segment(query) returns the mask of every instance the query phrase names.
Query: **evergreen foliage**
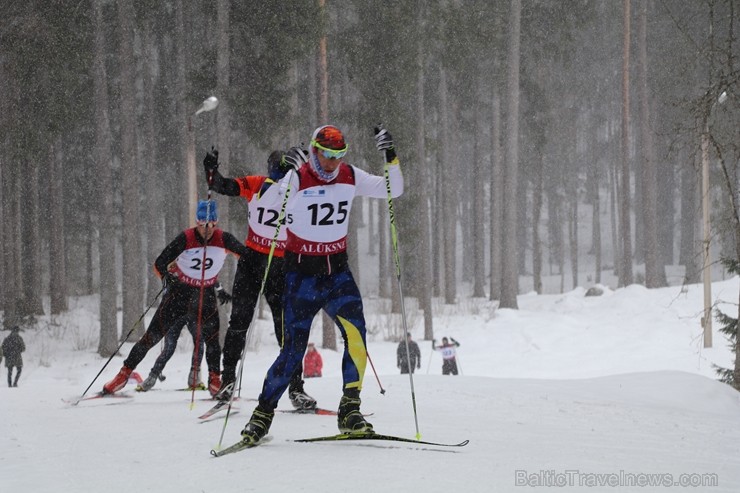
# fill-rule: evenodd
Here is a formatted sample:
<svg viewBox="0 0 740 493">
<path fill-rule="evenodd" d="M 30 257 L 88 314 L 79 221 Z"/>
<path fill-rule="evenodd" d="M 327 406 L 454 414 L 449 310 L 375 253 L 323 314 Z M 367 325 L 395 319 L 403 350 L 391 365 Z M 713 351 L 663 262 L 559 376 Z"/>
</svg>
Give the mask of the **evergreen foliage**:
<svg viewBox="0 0 740 493">
<path fill-rule="evenodd" d="M 715 320 L 720 324 L 719 331 L 727 337 L 730 348 L 734 354 L 738 335 L 738 318 L 728 315 L 717 309 L 715 312 Z M 737 388 L 734 376 L 734 370 L 721 367 L 717 365 L 713 365 L 716 372 L 719 377 L 719 380 L 732 386 Z M 730 274 L 740 275 L 740 261 L 737 259 L 723 258 L 722 263 Z M 735 353 L 735 357 L 739 356 Z"/>
</svg>

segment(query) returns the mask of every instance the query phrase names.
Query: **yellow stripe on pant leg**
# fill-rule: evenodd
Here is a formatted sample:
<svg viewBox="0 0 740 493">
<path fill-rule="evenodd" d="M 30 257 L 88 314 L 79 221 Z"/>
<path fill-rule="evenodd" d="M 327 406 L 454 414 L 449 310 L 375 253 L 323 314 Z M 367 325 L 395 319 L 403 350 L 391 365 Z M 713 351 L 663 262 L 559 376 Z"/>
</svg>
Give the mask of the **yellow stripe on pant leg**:
<svg viewBox="0 0 740 493">
<path fill-rule="evenodd" d="M 347 340 L 349 354 L 358 371 L 359 381 L 346 384 L 346 388 L 357 388 L 359 391 L 362 387 L 362 383 L 367 362 L 367 354 L 365 345 L 363 341 L 359 330 L 349 321 L 337 315 L 337 317 L 345 332 Z"/>
</svg>

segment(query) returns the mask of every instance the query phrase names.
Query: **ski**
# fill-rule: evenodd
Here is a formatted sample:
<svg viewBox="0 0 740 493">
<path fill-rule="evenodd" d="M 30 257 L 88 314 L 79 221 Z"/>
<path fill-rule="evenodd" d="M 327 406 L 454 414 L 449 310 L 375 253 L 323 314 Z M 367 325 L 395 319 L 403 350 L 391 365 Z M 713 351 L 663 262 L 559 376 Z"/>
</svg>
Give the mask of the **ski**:
<svg viewBox="0 0 740 493">
<path fill-rule="evenodd" d="M 84 397 L 76 397 L 69 399 L 62 399 L 62 401 L 73 406 L 78 404 L 83 401 L 102 398 L 132 398 L 132 396 L 126 393 L 116 393 L 108 394 L 101 391 L 94 394 Z"/>
<path fill-rule="evenodd" d="M 306 414 L 329 415 L 334 416 L 339 415 L 337 411 L 327 409 L 319 408 L 315 408 L 311 409 L 280 409 L 276 410 L 277 412 L 291 414 Z"/>
<path fill-rule="evenodd" d="M 137 385 L 135 388 L 135 392 L 148 392 L 164 390 L 171 390 L 176 391 L 191 392 L 194 390 L 200 392 L 208 389 L 204 386 L 200 386 L 195 388 L 196 389 L 186 387 L 186 388 L 167 389 L 157 388 L 153 388 L 146 390 L 141 387 L 141 385 Z"/>
<path fill-rule="evenodd" d="M 425 441 L 375 433 L 355 433 L 351 434 L 342 434 L 327 436 L 294 440 L 296 442 L 309 442 L 335 441 L 358 440 L 379 440 L 405 442 L 423 445 L 450 447 L 462 447 L 468 444 L 470 440 L 465 440 L 461 442 L 452 444 L 448 443 L 442 443 Z"/>
<path fill-rule="evenodd" d="M 321 408 L 314 408 L 312 409 L 297 409 L 287 410 L 279 409 L 275 411 L 277 412 L 291 414 L 315 414 L 320 415 L 337 416 L 339 411 Z M 363 414 L 364 417 L 372 416 L 373 412 L 368 414 Z"/>
<path fill-rule="evenodd" d="M 229 405 L 229 401 L 219 401 L 210 409 L 200 416 L 199 415 L 198 419 L 206 419 L 223 410 L 228 409 Z M 232 410 L 234 409 L 232 406 Z"/>
<path fill-rule="evenodd" d="M 221 457 L 221 456 L 241 451 L 246 449 L 253 448 L 270 441 L 272 436 L 267 435 L 257 442 L 246 442 L 242 440 L 226 448 L 219 450 L 214 449 L 210 451 L 211 455 L 215 457 Z"/>
<path fill-rule="evenodd" d="M 226 418 L 226 413 L 217 413 L 203 419 L 199 418 L 199 423 L 202 424 Z M 232 407 L 230 414 L 232 416 L 240 413 L 239 409 Z"/>
</svg>

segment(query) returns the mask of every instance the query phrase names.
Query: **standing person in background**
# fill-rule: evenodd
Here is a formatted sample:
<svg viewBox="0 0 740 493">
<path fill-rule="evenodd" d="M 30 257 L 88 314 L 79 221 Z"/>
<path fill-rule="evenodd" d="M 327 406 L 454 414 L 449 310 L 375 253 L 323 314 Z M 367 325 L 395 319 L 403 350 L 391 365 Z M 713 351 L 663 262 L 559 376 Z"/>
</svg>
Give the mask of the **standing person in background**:
<svg viewBox="0 0 740 493">
<path fill-rule="evenodd" d="M 365 322 L 361 295 L 350 270 L 346 248 L 350 210 L 355 196 L 365 196 L 377 198 L 398 197 L 403 191 L 403 179 L 391 136 L 385 129 L 376 130 L 376 147 L 385 153 L 387 184 L 384 176 L 375 176 L 343 161 L 348 148 L 343 134 L 337 127 L 326 125 L 314 130 L 308 157 L 302 149 L 293 147 L 283 159 L 295 168 L 280 183 L 280 187 L 272 187 L 265 195 L 265 201 L 277 207 L 286 204 L 287 239 L 285 248 L 284 343 L 277 358 L 267 372 L 257 406 L 241 434 L 244 444 L 256 444 L 268 433 L 278 401 L 287 388 L 292 375 L 301 364 L 307 346 L 312 320 L 322 308 L 339 327 L 344 343 L 344 352 L 342 361 L 343 391 L 338 410 L 338 426 L 341 433 L 373 433 L 373 428 L 360 411 L 360 395 L 367 359 Z"/>
<path fill-rule="evenodd" d="M 244 255 L 249 252 L 234 236 L 217 228 L 218 217 L 216 202 L 200 200 L 198 204 L 196 215 L 196 227 L 184 230 L 165 248 L 155 261 L 155 273 L 162 279 L 164 295 L 144 335 L 133 347 L 118 374 L 103 386 L 103 394 L 115 393 L 126 385 L 129 375 L 144 358 L 149 350 L 160 341 L 174 324 L 183 324 L 185 320 L 194 320 L 197 325 L 199 312 L 201 316 L 201 334 L 206 346 L 206 360 L 209 371 L 208 389 L 214 396 L 220 387 L 220 365 L 219 320 L 214 285 L 228 253 Z M 195 368 L 198 362 L 194 360 L 189 377 L 189 386 L 195 386 L 198 377 Z M 201 305 L 201 284 L 203 288 L 203 297 Z"/>
<path fill-rule="evenodd" d="M 249 253 L 241 257 L 238 263 L 232 290 L 232 310 L 223 348 L 223 362 L 222 387 L 217 396 L 219 400 L 230 401 L 235 385 L 237 363 L 243 356 L 246 338 L 255 310 L 269 259 L 269 267 L 263 293 L 272 313 L 274 330 L 279 346 L 283 346 L 283 299 L 284 285 L 283 258 L 287 234 L 285 224 L 280 227 L 271 260 L 270 252 L 278 222 L 281 207 L 265 204 L 262 199 L 265 192 L 284 176 L 288 168 L 283 162 L 283 152 L 276 150 L 269 155 L 267 162 L 268 176 L 245 176 L 237 178 L 225 178 L 218 172 L 218 151 L 214 150 L 206 156 L 203 164 L 213 191 L 222 195 L 242 197 L 247 201 L 248 213 L 248 231 L 245 243 Z M 305 392 L 300 364 L 291 375 L 288 394 L 292 405 L 297 409 L 312 409 L 316 407 L 316 400 Z"/>
<path fill-rule="evenodd" d="M 320 354 L 316 349 L 314 343 L 308 343 L 307 350 L 303 362 L 303 371 L 305 378 L 321 377 L 322 375 L 323 360 Z"/>
<path fill-rule="evenodd" d="M 436 346 L 436 340 L 432 341 L 433 350 L 436 350 L 440 352 L 443 358 L 442 373 L 444 375 L 458 375 L 458 369 L 456 359 L 456 352 L 455 348 L 461 346 L 454 338 L 450 337 L 451 343 L 449 342 L 447 337 L 442 337 L 442 346 Z"/>
<path fill-rule="evenodd" d="M 412 340 L 411 334 L 407 331 L 406 336 L 407 336 L 406 341 L 400 341 L 397 350 L 397 366 L 400 370 L 401 374 L 408 374 L 409 370 L 413 374 L 415 368 L 420 368 L 421 358 L 420 348 L 416 342 Z M 410 356 L 410 365 L 407 356 L 406 346 L 408 343 L 408 356 Z"/>
<path fill-rule="evenodd" d="M 18 387 L 18 381 L 22 371 L 23 366 L 22 353 L 26 348 L 23 338 L 20 335 L 20 328 L 14 325 L 11 329 L 11 334 L 6 337 L 2 344 L 2 352 L 5 358 L 8 372 L 7 379 L 8 383 L 8 387 Z M 15 379 L 12 378 L 13 368 L 16 367 L 16 372 Z"/>
</svg>

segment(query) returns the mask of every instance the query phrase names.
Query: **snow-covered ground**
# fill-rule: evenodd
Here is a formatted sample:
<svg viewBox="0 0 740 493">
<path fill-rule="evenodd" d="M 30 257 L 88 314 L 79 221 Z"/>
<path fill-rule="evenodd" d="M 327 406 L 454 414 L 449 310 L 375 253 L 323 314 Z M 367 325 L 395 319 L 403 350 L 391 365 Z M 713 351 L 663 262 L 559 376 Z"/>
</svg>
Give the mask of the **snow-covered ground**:
<svg viewBox="0 0 740 493">
<path fill-rule="evenodd" d="M 208 452 L 220 442 L 224 419 L 202 423 L 196 418 L 213 404 L 200 391 L 191 409 L 191 393 L 174 391 L 185 384 L 191 344 L 183 335 L 178 350 L 165 371 L 168 378 L 149 393 L 135 393 L 129 384 L 130 399 L 95 399 L 70 407 L 61 400 L 82 393 L 106 361 L 96 354 L 94 299 L 73 300 L 71 312 L 43 330 L 23 332 L 29 350 L 24 355 L 26 365 L 18 388 L 5 388 L 5 368 L 0 376 L 0 490 L 10 492 L 326 492 L 421 491 L 425 492 L 612 491 L 673 491 L 740 492 L 740 394 L 715 380 L 712 363 L 731 367 L 733 358 L 715 324 L 713 349 L 702 348 L 702 290 L 700 285 L 649 290 L 638 286 L 609 290 L 599 297 L 585 297 L 583 288 L 560 295 L 521 295 L 517 311 L 499 309 L 485 300 L 466 300 L 455 306 L 436 305 L 435 337 L 452 336 L 462 344 L 458 351 L 462 376 L 441 376 L 441 359 L 423 339 L 422 318 L 411 308 L 412 334 L 422 347 L 422 367 L 413 379 L 421 439 L 449 442 L 471 439 L 468 447 L 449 449 L 391 442 L 296 444 L 293 439 L 336 433 L 336 418 L 326 416 L 277 414 L 271 430 L 272 441 L 258 448 L 215 459 Z M 369 352 L 385 392 L 382 396 L 370 365 L 365 376 L 363 408 L 378 431 L 413 438 L 416 432 L 409 377 L 398 373 L 395 362 L 396 344 L 385 340 L 388 328 L 399 323 L 386 315 L 369 315 Z M 243 398 L 257 397 L 265 371 L 278 351 L 268 320 L 259 320 L 256 340 L 246 358 Z M 341 391 L 340 354 L 319 348 L 325 361 L 324 378 L 307 380 L 306 389 L 323 407 L 336 408 Z M 739 280 L 735 278 L 713 284 L 713 296 L 722 308 L 736 314 Z M 225 429 L 224 446 L 236 441 L 255 403 L 243 399 Z M 89 391 L 95 392 L 116 373 L 132 344 L 126 344 Z M 155 348 L 137 369 L 145 377 L 159 352 Z M 368 313 L 376 312 L 373 299 L 368 299 Z M 280 408 L 291 407 L 284 397 Z"/>
</svg>

